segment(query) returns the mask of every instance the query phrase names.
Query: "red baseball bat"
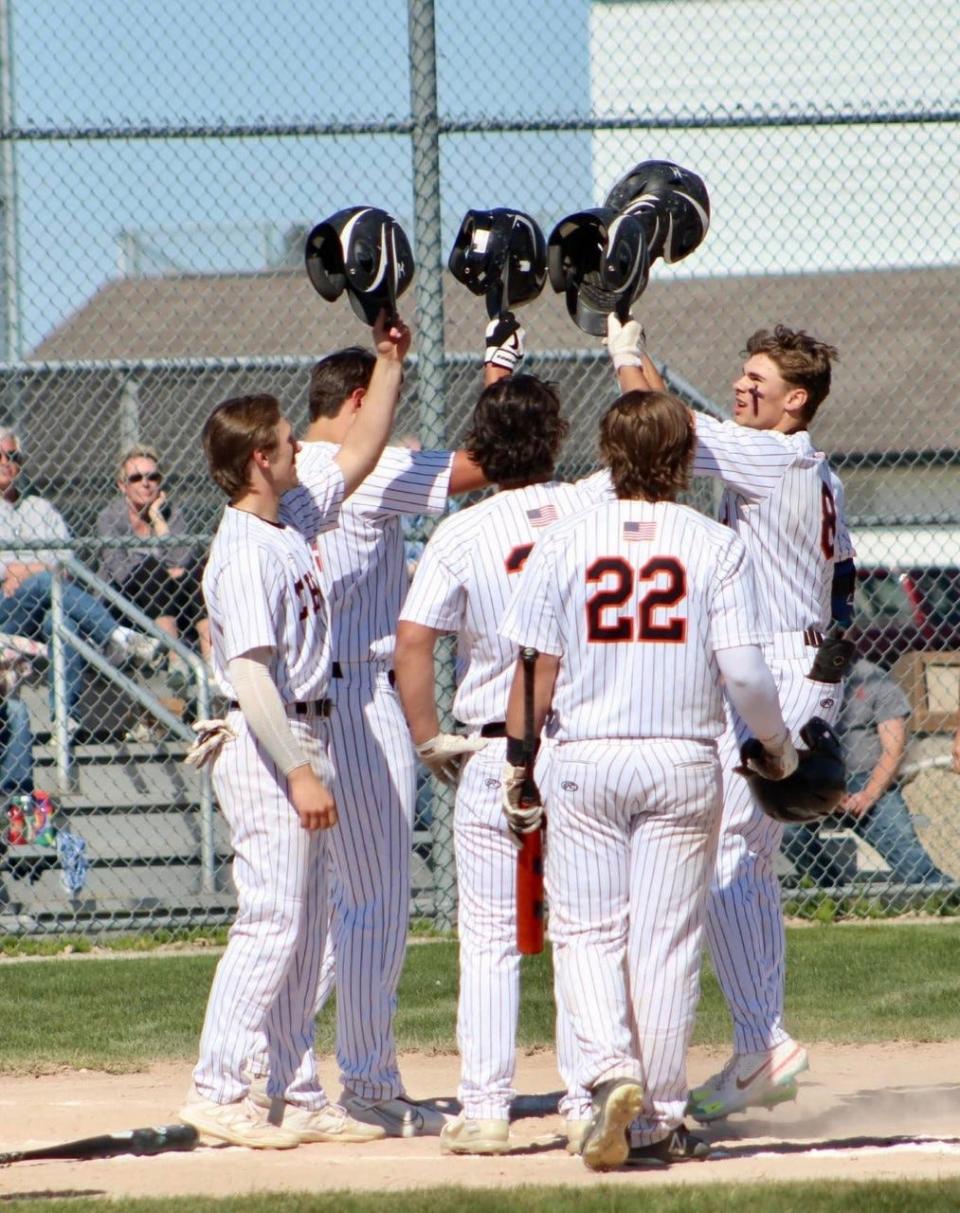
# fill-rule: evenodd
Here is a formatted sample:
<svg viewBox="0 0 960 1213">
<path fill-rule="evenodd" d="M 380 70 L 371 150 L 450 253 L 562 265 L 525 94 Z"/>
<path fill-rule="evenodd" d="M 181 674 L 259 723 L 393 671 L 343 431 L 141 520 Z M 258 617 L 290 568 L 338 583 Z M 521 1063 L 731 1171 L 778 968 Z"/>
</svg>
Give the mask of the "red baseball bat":
<svg viewBox="0 0 960 1213">
<path fill-rule="evenodd" d="M 517 858 L 516 896 L 517 908 L 517 949 L 523 955 L 533 955 L 542 952 L 544 944 L 544 878 L 543 849 L 544 831 L 543 826 L 523 836 L 522 845 Z M 520 806 L 527 807 L 540 803 L 534 779 L 534 765 L 536 737 L 534 727 L 534 670 L 537 654 L 536 649 L 524 648 L 521 652 L 524 682 L 524 755 L 526 762 L 525 780 L 521 789 Z"/>
</svg>

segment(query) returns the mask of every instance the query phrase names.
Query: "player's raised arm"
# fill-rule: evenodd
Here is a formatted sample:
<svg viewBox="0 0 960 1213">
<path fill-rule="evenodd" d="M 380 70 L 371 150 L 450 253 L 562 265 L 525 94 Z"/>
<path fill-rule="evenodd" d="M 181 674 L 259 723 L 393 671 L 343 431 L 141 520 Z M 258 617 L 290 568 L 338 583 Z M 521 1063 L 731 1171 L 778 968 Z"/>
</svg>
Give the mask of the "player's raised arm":
<svg viewBox="0 0 960 1213">
<path fill-rule="evenodd" d="M 394 414 L 403 379 L 403 361 L 409 349 L 411 338 L 409 329 L 399 318 L 389 324 L 385 312 L 381 312 L 373 327 L 376 361 L 363 404 L 334 458 L 339 465 L 344 479 L 344 496 L 348 496 L 374 468 L 385 446 L 393 426 Z"/>
<path fill-rule="evenodd" d="M 621 322 L 614 312 L 607 317 L 607 336 L 604 342 L 610 355 L 622 392 L 634 390 L 645 391 L 667 391 L 665 382 L 647 353 L 643 328 L 631 315 L 626 322 Z"/>
</svg>

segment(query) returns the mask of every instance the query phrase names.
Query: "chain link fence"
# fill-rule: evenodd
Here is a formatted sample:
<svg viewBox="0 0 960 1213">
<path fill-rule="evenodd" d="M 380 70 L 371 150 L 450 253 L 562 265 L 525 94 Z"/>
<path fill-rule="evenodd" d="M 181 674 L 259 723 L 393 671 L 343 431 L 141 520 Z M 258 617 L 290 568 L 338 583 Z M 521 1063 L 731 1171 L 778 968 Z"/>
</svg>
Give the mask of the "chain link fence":
<svg viewBox="0 0 960 1213">
<path fill-rule="evenodd" d="M 508 205 L 534 214 L 547 235 L 564 214 L 601 203 L 612 184 L 638 160 L 670 158 L 699 172 L 711 193 L 713 225 L 705 244 L 679 266 L 657 263 L 637 310 L 670 383 L 697 407 L 724 414 L 747 334 L 778 321 L 809 329 L 841 349 L 832 392 L 812 432 L 843 478 L 860 561 L 856 627 L 861 655 L 874 664 L 849 692 L 859 730 L 856 785 L 869 781 L 878 755 L 904 747 L 907 776 L 815 836 L 794 838 L 781 859 L 788 903 L 826 896 L 882 908 L 921 904 L 960 880 L 960 780 L 948 768 L 960 692 L 960 490 L 957 330 L 960 326 L 960 229 L 955 222 L 960 16 L 950 0 L 798 0 L 494 0 L 480 9 L 461 0 L 392 2 L 368 12 L 344 1 L 102 0 L 0 0 L 0 426 L 0 515 L 3 531 L 3 854 L 0 858 L 0 925 L 8 932 L 226 922 L 232 905 L 226 832 L 209 802 L 209 785 L 181 763 L 188 723 L 206 700 L 204 619 L 196 583 L 221 502 L 204 470 L 198 430 L 217 401 L 250 390 L 275 392 L 301 425 L 309 370 L 318 354 L 369 338 L 345 303 L 323 304 L 303 274 L 303 239 L 314 223 L 341 207 L 369 202 L 395 213 L 416 247 L 417 278 L 401 309 L 415 327 L 415 353 L 396 427 L 430 447 L 458 442 L 479 386 L 484 306 L 450 279 L 444 264 L 464 211 Z M 529 369 L 557 381 L 573 424 L 560 471 L 573 478 L 594 467 L 596 418 L 614 392 L 605 356 L 550 291 L 524 309 Z M 419 794 L 413 912 L 446 925 L 456 914 L 448 803 L 424 783 Z M 166 504 L 160 528 L 147 516 L 162 493 Z M 696 500 L 709 509 L 711 486 L 698 486 Z M 57 573 L 65 552 L 81 572 Z"/>
</svg>

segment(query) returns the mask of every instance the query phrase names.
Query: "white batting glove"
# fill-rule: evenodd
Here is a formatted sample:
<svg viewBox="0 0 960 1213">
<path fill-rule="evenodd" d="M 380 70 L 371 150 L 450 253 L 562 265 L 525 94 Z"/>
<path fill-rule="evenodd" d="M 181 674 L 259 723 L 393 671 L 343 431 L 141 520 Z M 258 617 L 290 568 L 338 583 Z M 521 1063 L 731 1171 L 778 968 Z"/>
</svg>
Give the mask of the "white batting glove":
<svg viewBox="0 0 960 1213">
<path fill-rule="evenodd" d="M 510 763 L 504 763 L 501 773 L 501 807 L 506 817 L 511 838 L 518 847 L 522 846 L 523 836 L 539 829 L 543 825 L 544 811 L 538 786 L 531 781 L 533 798 L 521 804 L 522 794 L 527 780 L 525 767 L 517 767 Z"/>
<path fill-rule="evenodd" d="M 525 347 L 525 331 L 511 312 L 506 312 L 503 316 L 490 321 L 485 330 L 485 345 L 484 364 L 514 372 L 524 357 Z"/>
<path fill-rule="evenodd" d="M 223 718 L 197 720 L 191 726 L 198 736 L 188 749 L 183 761 L 187 765 L 193 766 L 200 770 L 205 766 L 213 763 L 225 743 L 236 738 L 237 734 Z"/>
<path fill-rule="evenodd" d="M 414 747 L 419 758 L 435 777 L 448 786 L 455 787 L 459 777 L 462 765 L 471 754 L 485 748 L 488 743 L 487 739 L 476 737 L 472 738 L 450 733 L 441 732 L 428 740 Z"/>
<path fill-rule="evenodd" d="M 646 352 L 644 331 L 640 323 L 631 317 L 623 324 L 614 312 L 607 316 L 607 336 L 604 341 L 610 354 L 613 365 L 616 370 L 626 367 L 642 367 L 643 357 Z"/>
<path fill-rule="evenodd" d="M 798 768 L 798 754 L 788 733 L 781 738 L 762 741 L 751 737 L 741 749 L 741 773 L 752 772 L 768 780 L 777 781 L 787 778 Z"/>
</svg>

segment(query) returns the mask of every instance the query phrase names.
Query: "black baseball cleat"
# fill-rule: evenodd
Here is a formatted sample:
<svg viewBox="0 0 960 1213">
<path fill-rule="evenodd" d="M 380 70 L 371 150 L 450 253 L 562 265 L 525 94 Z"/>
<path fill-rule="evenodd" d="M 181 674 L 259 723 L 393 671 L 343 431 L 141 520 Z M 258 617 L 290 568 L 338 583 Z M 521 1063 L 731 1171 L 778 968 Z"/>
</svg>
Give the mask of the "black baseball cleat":
<svg viewBox="0 0 960 1213">
<path fill-rule="evenodd" d="M 586 1166 L 592 1170 L 609 1170 L 623 1165 L 627 1161 L 629 1147 L 627 1133 L 628 1126 L 639 1114 L 643 1105 L 643 1089 L 636 1079 L 622 1077 L 601 1082 L 593 1090 L 593 1115 L 583 1136 L 580 1152 Z"/>
<path fill-rule="evenodd" d="M 643 1166 L 660 1167 L 690 1161 L 702 1161 L 709 1157 L 711 1150 L 707 1142 L 687 1130 L 685 1125 L 681 1124 L 664 1139 L 647 1146 L 631 1146 L 628 1153 L 626 1165 L 639 1167 Z"/>
</svg>

